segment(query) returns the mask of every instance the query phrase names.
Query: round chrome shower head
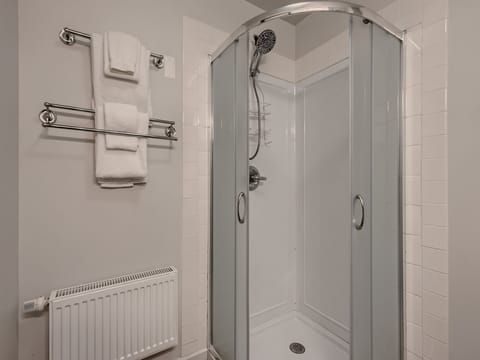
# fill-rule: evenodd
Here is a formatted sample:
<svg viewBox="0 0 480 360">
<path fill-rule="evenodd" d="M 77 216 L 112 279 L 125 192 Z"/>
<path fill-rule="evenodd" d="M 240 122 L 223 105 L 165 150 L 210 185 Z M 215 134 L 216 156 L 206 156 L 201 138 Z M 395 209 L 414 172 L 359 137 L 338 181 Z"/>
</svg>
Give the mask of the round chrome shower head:
<svg viewBox="0 0 480 360">
<path fill-rule="evenodd" d="M 276 36 L 273 30 L 267 29 L 263 31 L 257 36 L 256 37 L 255 41 L 256 51 L 260 54 L 266 54 L 270 52 L 274 47 L 276 42 Z"/>
</svg>

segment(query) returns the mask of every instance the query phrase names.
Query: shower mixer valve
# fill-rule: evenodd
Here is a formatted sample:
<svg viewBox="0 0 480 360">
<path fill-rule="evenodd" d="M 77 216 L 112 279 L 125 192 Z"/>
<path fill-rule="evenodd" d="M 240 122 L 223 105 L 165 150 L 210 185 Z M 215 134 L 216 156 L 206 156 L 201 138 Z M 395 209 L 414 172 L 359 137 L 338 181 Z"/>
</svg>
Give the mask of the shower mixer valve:
<svg viewBox="0 0 480 360">
<path fill-rule="evenodd" d="M 256 190 L 259 185 L 263 182 L 267 180 L 267 178 L 263 176 L 261 176 L 259 171 L 255 166 L 251 165 L 249 167 L 249 190 L 252 191 Z"/>
</svg>

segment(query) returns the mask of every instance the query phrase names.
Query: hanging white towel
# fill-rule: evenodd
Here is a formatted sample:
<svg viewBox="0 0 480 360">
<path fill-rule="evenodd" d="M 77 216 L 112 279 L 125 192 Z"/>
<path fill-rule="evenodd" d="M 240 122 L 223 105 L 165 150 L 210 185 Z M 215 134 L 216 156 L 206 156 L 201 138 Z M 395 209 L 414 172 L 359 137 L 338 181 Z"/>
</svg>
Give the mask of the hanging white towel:
<svg viewBox="0 0 480 360">
<path fill-rule="evenodd" d="M 137 116 L 138 112 L 136 106 L 128 104 L 112 103 L 107 102 L 104 104 L 105 124 L 105 128 L 118 131 L 123 131 L 127 132 L 138 133 L 138 125 Z M 106 148 L 112 150 L 118 150 L 137 151 L 138 147 L 138 138 L 130 136 L 128 136 L 105 134 Z"/>
<path fill-rule="evenodd" d="M 139 80 L 139 70 L 141 55 L 143 48 L 142 44 L 137 39 L 130 35 L 119 32 L 108 32 L 104 34 L 104 71 L 106 76 L 138 82 Z"/>
<path fill-rule="evenodd" d="M 118 80 L 104 75 L 104 51 L 103 36 L 99 34 L 92 34 L 91 49 L 92 64 L 93 104 L 96 110 L 95 119 L 95 126 L 100 129 L 105 129 L 104 103 L 118 103 L 135 105 L 143 120 L 138 122 L 138 131 L 142 133 L 148 133 L 148 120 L 151 116 L 151 111 L 149 91 L 149 62 L 150 54 L 148 50 L 142 48 L 139 64 L 139 83 Z M 139 137 L 137 151 L 110 150 L 106 148 L 105 135 L 97 134 L 95 138 L 95 161 L 97 182 L 103 187 L 126 187 L 146 182 L 147 172 L 147 140 Z"/>
</svg>

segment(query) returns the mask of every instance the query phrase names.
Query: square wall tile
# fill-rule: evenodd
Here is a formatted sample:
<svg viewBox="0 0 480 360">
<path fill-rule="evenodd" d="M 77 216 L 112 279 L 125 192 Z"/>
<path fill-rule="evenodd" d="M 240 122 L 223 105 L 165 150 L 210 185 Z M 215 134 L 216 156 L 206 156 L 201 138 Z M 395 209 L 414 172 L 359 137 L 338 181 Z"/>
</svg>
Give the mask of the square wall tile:
<svg viewBox="0 0 480 360">
<path fill-rule="evenodd" d="M 405 210 L 405 230 L 406 234 L 413 235 L 421 235 L 422 225 L 422 209 L 420 206 L 410 205 L 406 205 Z"/>
<path fill-rule="evenodd" d="M 447 134 L 447 112 L 438 112 L 440 113 L 435 113 L 423 115 L 422 120 L 422 135 L 425 136 L 439 135 L 443 135 Z"/>
<path fill-rule="evenodd" d="M 448 203 L 448 183 L 445 181 L 424 181 L 422 187 L 422 195 L 423 203 L 432 204 L 444 204 Z"/>
<path fill-rule="evenodd" d="M 447 251 L 425 247 L 423 247 L 422 252 L 422 264 L 425 269 L 433 270 L 444 273 L 448 273 L 448 255 Z"/>
<path fill-rule="evenodd" d="M 421 176 L 406 176 L 404 182 L 405 180 L 405 192 L 404 196 L 406 204 L 411 205 L 421 205 L 422 201 L 422 193 Z"/>
<path fill-rule="evenodd" d="M 423 142 L 422 153 L 423 159 L 434 158 L 447 158 L 447 135 L 436 135 L 434 136 L 423 137 Z"/>
<path fill-rule="evenodd" d="M 414 146 L 407 146 L 405 149 L 405 176 L 420 176 L 421 174 L 422 164 L 421 145 L 416 145 Z"/>
<path fill-rule="evenodd" d="M 423 352 L 425 359 L 438 360 L 448 360 L 449 358 L 448 349 L 448 345 L 441 342 L 427 335 L 424 335 L 423 340 Z"/>
<path fill-rule="evenodd" d="M 422 296 L 422 268 L 419 266 L 410 264 L 406 264 L 406 291 L 414 295 Z"/>
<path fill-rule="evenodd" d="M 416 235 L 405 235 L 406 251 L 406 261 L 411 264 L 418 265 L 422 265 L 422 241 L 420 236 Z"/>
<path fill-rule="evenodd" d="M 422 296 L 423 304 L 423 309 L 424 313 L 427 313 L 435 316 L 441 319 L 448 319 L 448 299 L 445 297 L 428 291 L 424 291 Z"/>
<path fill-rule="evenodd" d="M 419 326 L 412 323 L 407 322 L 406 329 L 407 334 L 406 339 L 407 350 L 419 356 L 422 356 L 423 339 L 422 336 L 422 328 Z"/>
<path fill-rule="evenodd" d="M 421 161 L 422 169 L 422 176 L 424 181 L 446 181 L 448 178 L 448 174 L 447 161 L 444 159 L 424 159 Z"/>
<path fill-rule="evenodd" d="M 406 89 L 405 105 L 405 116 L 410 117 L 418 115 L 421 115 L 422 111 L 422 89 L 421 85 L 416 85 L 410 87 Z"/>
<path fill-rule="evenodd" d="M 422 242 L 423 246 L 439 249 L 448 250 L 448 228 L 429 225 L 423 225 L 423 237 Z"/>
<path fill-rule="evenodd" d="M 423 325 L 422 324 L 422 298 L 418 296 L 408 293 L 407 292 L 406 299 L 406 315 L 407 321 L 415 324 L 419 326 Z"/>
<path fill-rule="evenodd" d="M 448 294 L 448 275 L 443 273 L 426 269 L 423 269 L 423 276 L 422 283 L 423 289 L 440 295 L 447 296 Z"/>
<path fill-rule="evenodd" d="M 424 204 L 423 207 L 422 217 L 424 225 L 434 225 L 438 226 L 447 227 L 448 225 L 448 208 L 446 204 Z"/>
<path fill-rule="evenodd" d="M 441 319 L 434 316 L 428 314 L 424 314 L 423 319 L 423 332 L 427 335 L 444 343 L 446 343 L 448 339 L 448 324 L 447 320 Z"/>
<path fill-rule="evenodd" d="M 405 146 L 414 145 L 420 145 L 422 142 L 422 117 L 419 115 L 410 117 L 405 119 Z"/>
<path fill-rule="evenodd" d="M 441 112 L 445 112 L 447 109 L 447 90 L 444 88 L 440 89 L 431 91 L 423 93 L 423 114 L 429 114 Z"/>
</svg>

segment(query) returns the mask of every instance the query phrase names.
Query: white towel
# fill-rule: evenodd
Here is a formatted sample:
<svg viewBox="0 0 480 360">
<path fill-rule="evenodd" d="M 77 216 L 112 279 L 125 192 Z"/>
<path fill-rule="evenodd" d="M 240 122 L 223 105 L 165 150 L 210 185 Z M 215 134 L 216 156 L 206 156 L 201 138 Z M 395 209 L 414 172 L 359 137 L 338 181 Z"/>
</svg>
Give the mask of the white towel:
<svg viewBox="0 0 480 360">
<path fill-rule="evenodd" d="M 104 34 L 104 71 L 106 76 L 137 82 L 139 81 L 139 69 L 143 47 L 137 39 L 130 35 L 118 32 L 108 32 Z"/>
<path fill-rule="evenodd" d="M 106 129 L 136 133 L 138 132 L 137 110 L 136 106 L 128 104 L 110 103 L 108 102 L 104 104 L 105 126 Z M 128 136 L 105 134 L 106 148 L 112 150 L 118 150 L 137 151 L 138 147 L 138 138 L 130 136 Z"/>
<path fill-rule="evenodd" d="M 150 54 L 148 50 L 142 48 L 139 64 L 139 83 L 118 80 L 104 76 L 104 59 L 103 36 L 99 34 L 92 34 L 91 48 L 93 93 L 94 95 L 93 104 L 96 110 L 95 119 L 96 128 L 105 129 L 104 104 L 108 102 L 128 104 L 135 105 L 143 120 L 138 122 L 139 126 L 139 132 L 148 133 L 148 120 L 151 116 L 151 109 L 149 91 L 149 62 Z M 110 150 L 106 148 L 105 135 L 97 134 L 95 140 L 95 153 L 96 177 L 99 184 L 105 187 L 124 187 L 139 183 L 145 183 L 147 174 L 147 140 L 139 137 L 137 151 Z"/>
</svg>

